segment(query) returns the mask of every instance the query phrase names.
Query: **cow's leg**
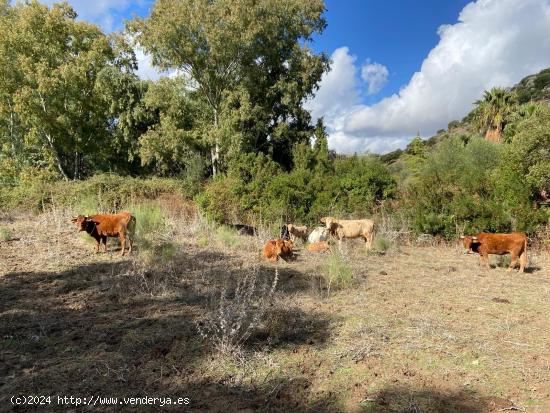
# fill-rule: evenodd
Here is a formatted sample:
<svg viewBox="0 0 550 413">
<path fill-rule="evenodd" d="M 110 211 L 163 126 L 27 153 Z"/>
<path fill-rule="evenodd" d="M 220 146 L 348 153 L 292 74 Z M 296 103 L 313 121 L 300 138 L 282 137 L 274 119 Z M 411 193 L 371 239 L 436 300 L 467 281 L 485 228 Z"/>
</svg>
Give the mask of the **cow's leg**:
<svg viewBox="0 0 550 413">
<path fill-rule="evenodd" d="M 513 267 L 514 269 L 517 263 L 517 258 L 518 258 L 516 253 L 512 252 L 511 255 L 511 261 L 509 266 L 507 270 L 508 272 L 512 271 Z"/>
<path fill-rule="evenodd" d="M 96 245 L 95 252 L 96 254 L 99 253 L 100 246 L 101 242 L 101 237 L 94 238 L 96 239 Z"/>
<path fill-rule="evenodd" d="M 132 252 L 133 238 L 130 234 L 127 235 L 129 246 L 129 251 L 127 252 L 131 253 Z"/>
<path fill-rule="evenodd" d="M 480 265 L 485 267 L 490 269 L 489 260 L 488 254 L 484 253 L 480 253 Z"/>
<path fill-rule="evenodd" d="M 125 237 L 126 236 L 122 233 L 119 234 L 119 238 L 121 245 L 121 256 L 124 256 L 126 240 Z"/>
<path fill-rule="evenodd" d="M 368 233 L 365 237 L 364 236 L 365 240 L 366 249 L 369 250 L 372 248 L 373 238 L 374 233 Z"/>
<path fill-rule="evenodd" d="M 102 241 L 104 245 L 104 252 L 107 253 L 107 236 L 103 236 L 102 239 Z"/>
<path fill-rule="evenodd" d="M 526 251 L 523 251 L 521 254 L 519 259 L 520 263 L 520 267 L 519 271 L 521 272 L 525 272 L 525 268 L 527 265 L 527 255 Z"/>
</svg>

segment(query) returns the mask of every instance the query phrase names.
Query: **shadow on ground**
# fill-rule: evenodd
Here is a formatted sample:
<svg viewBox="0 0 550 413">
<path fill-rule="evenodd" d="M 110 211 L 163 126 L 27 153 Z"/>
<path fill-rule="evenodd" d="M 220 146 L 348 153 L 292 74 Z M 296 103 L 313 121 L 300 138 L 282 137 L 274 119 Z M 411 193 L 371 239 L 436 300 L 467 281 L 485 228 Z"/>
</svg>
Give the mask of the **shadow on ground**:
<svg viewBox="0 0 550 413">
<path fill-rule="evenodd" d="M 263 389 L 229 386 L 208 382 L 194 367 L 202 360 L 212 355 L 212 349 L 198 336 L 195 321 L 211 308 L 213 299 L 220 296 L 222 288 L 233 285 L 246 269 L 227 266 L 228 257 L 221 253 L 206 251 L 176 256 L 161 265 L 142 267 L 132 261 L 97 262 L 80 264 L 62 272 L 13 272 L 0 279 L 0 403 L 5 403 L 11 394 L 26 394 L 132 396 L 171 396 L 194 397 L 197 410 L 201 411 L 199 400 L 210 400 L 214 412 L 220 406 L 227 412 L 227 401 L 243 400 L 240 404 L 249 407 L 249 396 L 262 406 L 273 405 L 281 411 L 302 410 L 304 401 L 290 396 L 294 382 L 266 383 Z M 297 308 L 278 308 L 274 306 L 269 311 L 270 324 L 266 324 L 246 342 L 248 348 L 271 348 L 301 344 L 319 345 L 327 341 L 329 319 L 321 314 L 305 313 Z M 303 274 L 290 268 L 279 268 L 280 294 L 291 294 L 310 285 Z M 258 279 L 272 280 L 274 267 L 259 266 Z M 145 407 L 140 411 L 157 411 Z"/>
<path fill-rule="evenodd" d="M 380 391 L 373 397 L 366 397 L 362 402 L 361 412 L 400 413 L 482 413 L 510 410 L 519 410 L 512 402 L 504 398 L 483 396 L 472 390 L 445 391 L 429 388 L 415 389 L 404 386 L 389 386 Z"/>
</svg>

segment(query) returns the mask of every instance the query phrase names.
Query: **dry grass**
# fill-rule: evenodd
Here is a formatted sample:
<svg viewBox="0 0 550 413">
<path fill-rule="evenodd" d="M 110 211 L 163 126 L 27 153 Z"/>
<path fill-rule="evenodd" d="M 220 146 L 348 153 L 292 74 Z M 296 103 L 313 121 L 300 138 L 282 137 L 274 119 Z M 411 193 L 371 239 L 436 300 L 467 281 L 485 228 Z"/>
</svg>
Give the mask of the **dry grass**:
<svg viewBox="0 0 550 413">
<path fill-rule="evenodd" d="M 8 228 L 14 241 L 0 242 L 0 404 L 0 411 L 12 410 L 6 399 L 11 394 L 25 394 L 190 397 L 192 411 L 230 411 L 401 412 L 496 412 L 514 409 L 536 413 L 550 412 L 550 262 L 548 252 L 530 253 L 530 273 L 508 273 L 502 268 L 480 269 L 474 255 L 464 255 L 458 246 L 418 247 L 400 244 L 400 236 L 387 231 L 382 236 L 398 247 L 381 254 L 366 254 L 362 242 L 344 242 L 343 253 L 354 277 L 351 287 L 328 292 L 323 276 L 327 257 L 300 249 L 294 261 L 266 264 L 259 255 L 263 237 L 238 237 L 213 227 L 176 202 L 163 210 L 168 224 L 147 261 L 142 259 L 139 243 L 134 256 L 119 258 L 112 243 L 109 254 L 91 255 L 91 246 L 83 242 L 68 223 L 72 210 L 56 210 L 42 216 L 1 217 L 0 226 Z M 276 267 L 279 273 L 276 296 L 238 351 L 221 355 L 210 340 L 201 338 L 196 327 L 224 291 L 234 291 L 245 273 L 257 271 L 258 280 L 271 281 Z M 134 406 L 109 411 L 154 411 Z"/>
</svg>

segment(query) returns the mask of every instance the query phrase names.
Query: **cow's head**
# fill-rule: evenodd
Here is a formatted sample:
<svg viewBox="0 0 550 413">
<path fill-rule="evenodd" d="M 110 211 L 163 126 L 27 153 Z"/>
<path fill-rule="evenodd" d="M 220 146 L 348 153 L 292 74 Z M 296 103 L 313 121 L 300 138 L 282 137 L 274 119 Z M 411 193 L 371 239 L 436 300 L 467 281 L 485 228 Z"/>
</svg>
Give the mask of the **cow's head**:
<svg viewBox="0 0 550 413">
<path fill-rule="evenodd" d="M 86 223 L 89 219 L 89 217 L 82 215 L 78 215 L 78 216 L 72 219 L 71 221 L 79 231 L 85 231 L 86 229 Z"/>
<path fill-rule="evenodd" d="M 464 248 L 466 248 L 468 253 L 472 252 L 473 246 L 475 244 L 479 241 L 478 240 L 476 236 L 461 236 L 460 239 L 462 240 Z"/>
<path fill-rule="evenodd" d="M 338 223 L 337 223 L 335 218 L 333 217 L 325 217 L 321 219 L 321 222 L 325 223 L 325 225 L 328 230 L 331 234 L 334 234 L 338 226 Z"/>
</svg>

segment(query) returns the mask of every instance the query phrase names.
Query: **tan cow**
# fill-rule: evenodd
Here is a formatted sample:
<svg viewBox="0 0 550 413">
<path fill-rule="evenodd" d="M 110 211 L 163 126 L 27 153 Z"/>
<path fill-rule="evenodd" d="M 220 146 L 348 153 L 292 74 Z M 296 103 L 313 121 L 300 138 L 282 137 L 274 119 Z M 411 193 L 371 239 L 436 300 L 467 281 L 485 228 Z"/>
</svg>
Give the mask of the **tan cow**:
<svg viewBox="0 0 550 413">
<path fill-rule="evenodd" d="M 308 227 L 306 226 L 298 226 L 291 224 L 286 224 L 287 228 L 291 236 L 291 240 L 294 241 L 298 238 L 303 239 L 301 240 L 305 243 L 307 241 L 308 233 Z"/>
<path fill-rule="evenodd" d="M 130 212 L 122 212 L 117 214 L 99 214 L 88 216 L 79 215 L 71 220 L 79 231 L 85 231 L 96 240 L 96 253 L 98 252 L 102 241 L 104 244 L 104 251 L 107 252 L 107 237 L 118 237 L 121 244 L 121 256 L 123 256 L 125 251 L 126 239 L 128 239 L 129 247 L 129 254 L 132 251 L 133 237 L 135 229 L 136 219 Z"/>
<path fill-rule="evenodd" d="M 508 271 L 511 271 L 516 265 L 519 257 L 520 272 L 524 272 L 527 262 L 527 236 L 523 233 L 497 234 L 487 233 L 480 233 L 474 236 L 461 236 L 460 238 L 463 242 L 464 247 L 470 252 L 478 253 L 480 256 L 480 264 L 489 267 L 489 254 L 495 254 L 502 255 L 511 253 L 511 262 Z"/>
<path fill-rule="evenodd" d="M 346 238 L 357 238 L 362 237 L 365 241 L 365 245 L 367 250 L 371 248 L 374 235 L 374 221 L 369 219 L 353 220 L 349 220 L 337 219 L 333 217 L 326 217 L 321 218 L 321 222 L 325 223 L 326 227 L 332 235 L 336 236 L 339 241 L 339 245 L 341 246 L 342 240 Z"/>
</svg>

